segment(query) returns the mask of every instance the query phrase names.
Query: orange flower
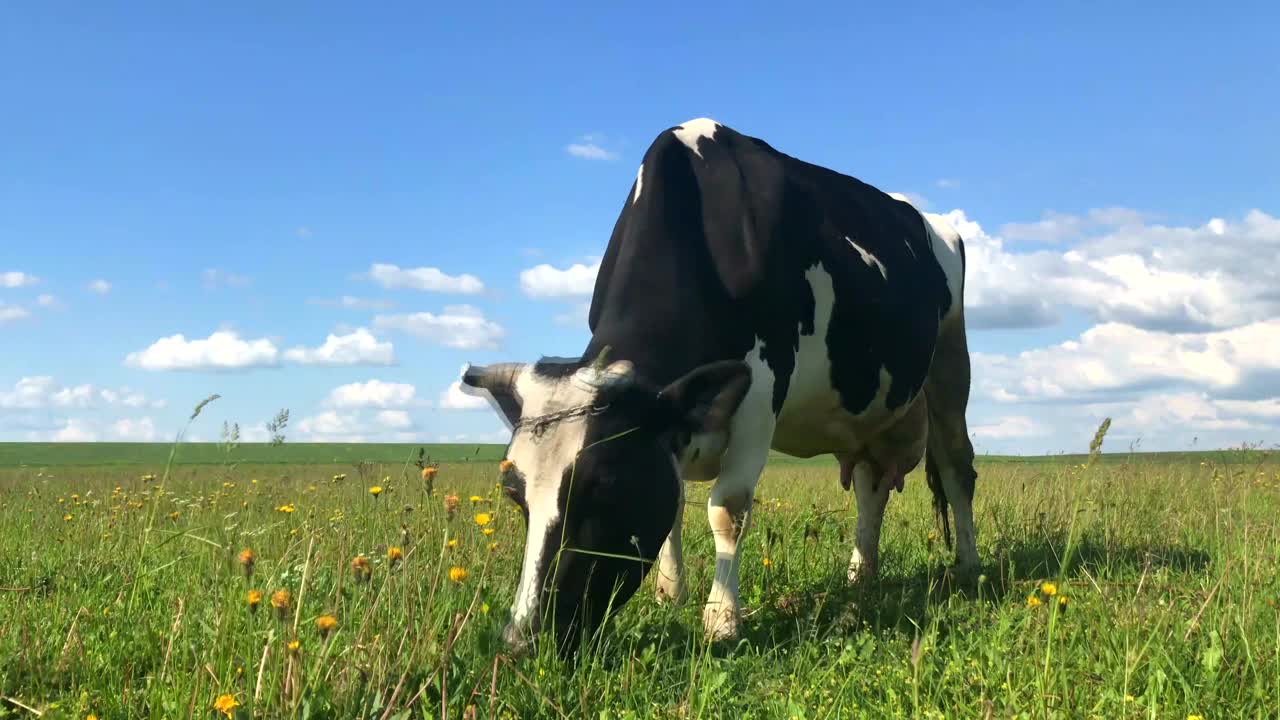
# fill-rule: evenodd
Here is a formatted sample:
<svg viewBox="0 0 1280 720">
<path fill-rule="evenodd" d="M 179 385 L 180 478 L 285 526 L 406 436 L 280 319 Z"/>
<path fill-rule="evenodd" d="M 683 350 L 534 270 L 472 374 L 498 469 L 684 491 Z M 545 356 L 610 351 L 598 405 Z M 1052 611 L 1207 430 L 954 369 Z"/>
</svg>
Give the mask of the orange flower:
<svg viewBox="0 0 1280 720">
<path fill-rule="evenodd" d="M 323 639 L 327 639 L 330 633 L 337 627 L 338 623 L 336 617 L 329 615 L 321 615 L 315 622 L 318 631 Z"/>
<path fill-rule="evenodd" d="M 239 553 L 238 559 L 247 578 L 252 575 L 256 561 L 256 554 L 251 548 L 246 548 Z"/>
<path fill-rule="evenodd" d="M 351 568 L 354 576 L 357 582 L 367 582 L 371 577 L 371 567 L 368 559 L 363 555 L 357 555 L 351 562 Z"/>
<path fill-rule="evenodd" d="M 445 496 L 443 501 L 446 512 L 448 518 L 452 518 L 458 508 L 459 502 L 458 496 L 454 494 L 450 494 Z"/>
<path fill-rule="evenodd" d="M 430 480 L 438 473 L 438 469 L 434 467 L 429 466 L 425 467 L 421 470 L 421 477 L 425 480 Z"/>
<path fill-rule="evenodd" d="M 270 599 L 271 604 L 276 610 L 278 615 L 282 620 L 287 616 L 290 609 L 292 600 L 291 593 L 285 589 L 281 589 L 273 593 Z"/>
<path fill-rule="evenodd" d="M 465 568 L 454 566 L 449 571 L 449 579 L 456 583 L 460 583 L 466 580 L 469 573 Z"/>
<path fill-rule="evenodd" d="M 387 549 L 387 557 L 392 566 L 396 565 L 402 558 L 403 554 L 401 548 L 393 546 Z"/>
<path fill-rule="evenodd" d="M 223 713 L 228 718 L 233 717 L 234 709 L 241 704 L 231 695 L 225 694 L 218 697 L 215 701 L 213 708 L 215 711 Z"/>
<path fill-rule="evenodd" d="M 507 472 L 514 468 L 514 462 L 508 459 L 503 459 L 500 463 L 499 467 L 501 472 Z"/>
<path fill-rule="evenodd" d="M 262 593 L 256 589 L 254 590 L 249 590 L 246 595 L 246 601 L 251 612 L 256 612 L 259 605 L 262 599 Z"/>
</svg>

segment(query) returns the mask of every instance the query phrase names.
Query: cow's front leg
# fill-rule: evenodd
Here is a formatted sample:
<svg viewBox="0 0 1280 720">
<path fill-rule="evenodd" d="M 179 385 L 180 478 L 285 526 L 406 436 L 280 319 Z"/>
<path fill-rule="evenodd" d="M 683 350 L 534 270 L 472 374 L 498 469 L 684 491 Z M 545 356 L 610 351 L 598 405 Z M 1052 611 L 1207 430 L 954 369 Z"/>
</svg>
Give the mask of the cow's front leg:
<svg viewBox="0 0 1280 720">
<path fill-rule="evenodd" d="M 687 589 L 685 581 L 681 535 L 685 504 L 683 482 L 681 486 L 674 522 L 669 534 L 659 553 L 658 574 L 656 580 L 656 594 L 659 602 L 673 602 L 680 605 L 687 599 Z"/>
<path fill-rule="evenodd" d="M 857 507 L 857 516 L 855 536 L 855 545 L 848 567 L 848 579 L 850 583 L 874 579 L 878 573 L 878 548 L 884 513 L 890 493 L 894 486 L 894 480 L 888 476 L 881 477 L 870 461 L 859 461 L 852 467 L 853 483 Z M 847 469 L 842 467 L 842 474 Z"/>
<path fill-rule="evenodd" d="M 726 452 L 721 473 L 711 491 L 708 501 L 708 518 L 716 549 L 715 575 L 712 588 L 703 612 L 703 621 L 707 639 L 711 641 L 731 640 L 738 636 L 741 610 L 738 589 L 738 568 L 743 536 L 748 526 L 752 512 L 754 490 L 767 458 L 768 445 L 746 448 L 735 454 L 732 447 Z"/>
</svg>

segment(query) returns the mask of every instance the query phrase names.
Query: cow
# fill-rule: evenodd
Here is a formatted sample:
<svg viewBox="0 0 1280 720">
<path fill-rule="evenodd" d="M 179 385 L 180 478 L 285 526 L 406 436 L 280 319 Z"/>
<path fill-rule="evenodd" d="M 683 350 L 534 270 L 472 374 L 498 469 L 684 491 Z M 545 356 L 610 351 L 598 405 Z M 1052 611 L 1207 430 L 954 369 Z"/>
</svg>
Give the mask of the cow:
<svg viewBox="0 0 1280 720">
<path fill-rule="evenodd" d="M 661 131 L 647 149 L 601 260 L 588 315 L 590 340 L 579 357 L 464 367 L 463 390 L 486 398 L 512 431 L 500 479 L 505 493 L 525 517 L 526 536 L 520 577 L 503 639 L 513 653 L 525 652 L 548 622 L 562 652 L 598 629 L 605 616 L 631 598 L 655 563 L 658 600 L 682 603 L 686 597 L 681 538 L 685 482 L 714 480 L 706 507 L 716 549 L 714 579 L 701 616 L 707 641 L 729 640 L 740 636 L 739 559 L 757 483 L 771 449 L 799 458 L 831 453 L 839 462 L 840 482 L 856 496 L 857 518 L 848 581 L 875 579 L 881 526 L 888 496 L 923 459 L 939 527 L 951 546 L 949 507 L 954 515 L 957 571 L 972 573 L 978 563 L 972 505 L 977 475 L 965 417 L 970 389 L 970 366 L 963 311 L 965 260 L 962 237 L 943 219 L 848 175 L 797 159 L 714 120 L 701 117 Z"/>
</svg>

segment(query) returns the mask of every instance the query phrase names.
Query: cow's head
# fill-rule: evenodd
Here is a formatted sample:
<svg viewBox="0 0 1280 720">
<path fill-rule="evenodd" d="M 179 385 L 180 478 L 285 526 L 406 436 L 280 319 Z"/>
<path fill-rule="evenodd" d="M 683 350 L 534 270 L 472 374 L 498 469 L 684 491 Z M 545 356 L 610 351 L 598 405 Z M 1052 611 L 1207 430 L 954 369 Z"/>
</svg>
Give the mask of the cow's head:
<svg viewBox="0 0 1280 720">
<path fill-rule="evenodd" d="M 676 457 L 691 438 L 722 436 L 750 384 L 750 368 L 733 360 L 697 367 L 665 387 L 654 386 L 637 376 L 630 362 L 620 361 L 607 365 L 544 361 L 534 364 L 501 364 L 464 370 L 463 389 L 486 396 L 513 429 L 502 479 L 505 492 L 524 514 L 527 532 L 522 570 L 504 639 L 513 651 L 525 651 L 545 621 L 550 623 L 561 652 L 572 652 L 583 633 L 593 633 L 611 607 L 615 610 L 637 590 L 673 525 L 682 487 Z"/>
</svg>

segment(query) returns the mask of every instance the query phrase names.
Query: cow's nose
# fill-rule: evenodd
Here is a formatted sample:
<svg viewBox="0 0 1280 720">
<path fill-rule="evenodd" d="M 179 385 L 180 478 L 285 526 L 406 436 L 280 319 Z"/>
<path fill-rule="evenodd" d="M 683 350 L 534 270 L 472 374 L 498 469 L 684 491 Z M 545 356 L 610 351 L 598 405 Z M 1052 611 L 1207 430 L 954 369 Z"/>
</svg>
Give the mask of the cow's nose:
<svg viewBox="0 0 1280 720">
<path fill-rule="evenodd" d="M 531 647 L 531 643 L 524 632 L 515 623 L 508 623 L 505 627 L 502 633 L 502 639 L 511 654 L 516 657 L 520 657 L 527 653 Z"/>
</svg>

